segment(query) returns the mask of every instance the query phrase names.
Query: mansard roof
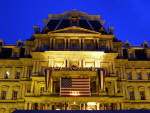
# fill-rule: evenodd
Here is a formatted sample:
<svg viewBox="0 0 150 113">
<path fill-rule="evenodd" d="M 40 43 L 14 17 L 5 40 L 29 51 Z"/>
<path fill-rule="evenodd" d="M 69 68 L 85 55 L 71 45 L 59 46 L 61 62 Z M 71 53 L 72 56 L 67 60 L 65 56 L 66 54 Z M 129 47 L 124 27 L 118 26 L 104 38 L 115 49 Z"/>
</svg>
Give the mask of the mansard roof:
<svg viewBox="0 0 150 113">
<path fill-rule="evenodd" d="M 55 15 L 57 14 L 50 14 L 48 15 L 48 19 L 44 19 L 44 21 L 45 27 L 39 32 L 45 34 L 51 31 L 53 31 L 66 28 L 69 27 L 75 26 L 86 29 L 91 30 L 96 32 L 100 32 L 102 34 L 108 34 L 108 33 L 104 27 L 104 25 L 103 27 L 104 21 L 102 20 L 100 20 L 100 15 L 89 15 L 86 13 L 79 11 L 74 10 L 66 12 L 65 12 L 61 14 Z"/>
</svg>

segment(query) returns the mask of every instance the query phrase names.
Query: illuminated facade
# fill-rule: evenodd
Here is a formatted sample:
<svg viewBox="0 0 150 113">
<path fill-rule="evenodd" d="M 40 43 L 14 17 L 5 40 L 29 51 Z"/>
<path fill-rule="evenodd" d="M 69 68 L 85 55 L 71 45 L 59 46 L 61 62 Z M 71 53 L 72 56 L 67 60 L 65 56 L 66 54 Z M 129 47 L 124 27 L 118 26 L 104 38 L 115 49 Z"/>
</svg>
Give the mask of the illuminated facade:
<svg viewBox="0 0 150 113">
<path fill-rule="evenodd" d="M 150 109 L 150 49 L 146 41 L 140 46 L 136 47 L 131 46 L 128 41 L 124 43 L 118 40 L 113 33 L 113 27 L 109 27 L 107 31 L 104 27 L 104 20 L 100 20 L 100 15 L 89 15 L 80 11 L 72 10 L 58 15 L 52 14 L 48 15 L 48 19 L 44 19 L 45 26 L 41 31 L 38 26 L 34 26 L 35 34 L 29 39 L 28 39 L 23 43 L 19 40 L 16 45 L 9 44 L 5 44 L 1 39 L 0 44 L 0 113 L 10 113 L 16 109 L 33 110 L 118 110 L 141 109 Z M 84 82 L 87 86 L 83 86 Z M 76 86 L 76 90 L 72 88 Z M 69 87 L 70 91 L 66 91 Z M 76 81 L 73 83 L 73 78 Z M 79 84 L 77 85 L 73 86 L 73 84 Z"/>
</svg>

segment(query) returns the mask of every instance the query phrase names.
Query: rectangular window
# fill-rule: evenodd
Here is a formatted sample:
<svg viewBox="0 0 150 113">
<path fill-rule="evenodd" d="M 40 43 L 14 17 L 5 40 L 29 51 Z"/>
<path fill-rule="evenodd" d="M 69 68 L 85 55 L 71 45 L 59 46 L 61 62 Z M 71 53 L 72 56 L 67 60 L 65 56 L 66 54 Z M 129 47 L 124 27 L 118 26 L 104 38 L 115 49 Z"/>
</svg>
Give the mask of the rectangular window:
<svg viewBox="0 0 150 113">
<path fill-rule="evenodd" d="M 86 49 L 91 49 L 91 45 L 89 44 L 87 44 L 86 47 Z"/>
<path fill-rule="evenodd" d="M 44 91 L 44 87 L 40 87 L 40 93 L 43 93 Z"/>
<path fill-rule="evenodd" d="M 76 49 L 77 47 L 77 45 L 76 44 L 72 44 L 72 49 Z"/>
<path fill-rule="evenodd" d="M 18 93 L 17 91 L 13 91 L 12 99 L 15 100 L 17 99 Z"/>
<path fill-rule="evenodd" d="M 132 53 L 129 53 L 129 58 L 132 59 L 134 58 Z"/>
<path fill-rule="evenodd" d="M 63 49 L 63 45 L 61 44 L 59 44 L 58 47 L 58 49 Z"/>
<path fill-rule="evenodd" d="M 105 51 L 105 46 L 100 46 L 100 51 Z"/>
<path fill-rule="evenodd" d="M 127 80 L 132 80 L 132 74 L 133 73 L 129 72 L 127 74 Z"/>
<path fill-rule="evenodd" d="M 9 79 L 10 72 L 9 74 L 8 70 L 5 74 L 5 79 Z"/>
<path fill-rule="evenodd" d="M 43 49 L 46 51 L 50 50 L 49 49 L 49 46 L 48 45 L 44 45 Z"/>
<path fill-rule="evenodd" d="M 137 79 L 140 80 L 142 79 L 141 73 L 139 71 L 137 74 Z"/>
<path fill-rule="evenodd" d="M 150 80 L 150 73 L 148 73 L 148 80 Z"/>
<path fill-rule="evenodd" d="M 135 99 L 134 94 L 134 92 L 132 90 L 130 93 L 129 91 L 129 96 L 130 100 L 134 100 Z"/>
<path fill-rule="evenodd" d="M 6 91 L 2 91 L 1 94 L 1 99 L 4 100 L 6 99 Z"/>
<path fill-rule="evenodd" d="M 15 58 L 18 57 L 18 53 L 16 52 L 14 52 L 14 56 Z"/>
<path fill-rule="evenodd" d="M 141 91 L 140 94 L 141 100 L 145 100 L 145 95 L 144 91 Z"/>
<path fill-rule="evenodd" d="M 19 79 L 20 77 L 20 72 L 17 72 L 16 75 L 15 79 Z"/>
</svg>

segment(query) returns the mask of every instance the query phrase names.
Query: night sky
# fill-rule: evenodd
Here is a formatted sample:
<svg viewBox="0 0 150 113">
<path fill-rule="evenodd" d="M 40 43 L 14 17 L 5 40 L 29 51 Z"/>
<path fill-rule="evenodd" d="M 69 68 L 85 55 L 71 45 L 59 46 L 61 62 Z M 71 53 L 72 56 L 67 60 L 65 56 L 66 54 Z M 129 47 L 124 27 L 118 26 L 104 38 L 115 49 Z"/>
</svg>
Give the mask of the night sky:
<svg viewBox="0 0 150 113">
<path fill-rule="evenodd" d="M 132 45 L 141 45 L 141 43 L 145 40 L 150 42 L 150 0 L 1 0 L 0 3 L 0 38 L 4 40 L 5 43 L 15 43 L 19 39 L 23 40 L 23 41 L 32 36 L 33 32 L 33 26 L 36 25 L 40 25 L 41 29 L 43 26 L 43 20 L 44 18 L 48 18 L 48 14 L 59 14 L 73 9 L 77 9 L 78 11 L 82 11 L 92 15 L 101 15 L 101 19 L 103 19 L 107 22 L 105 22 L 106 29 L 109 25 L 115 27 L 114 33 L 118 39 L 124 41 L 128 40 L 130 41 Z"/>
</svg>

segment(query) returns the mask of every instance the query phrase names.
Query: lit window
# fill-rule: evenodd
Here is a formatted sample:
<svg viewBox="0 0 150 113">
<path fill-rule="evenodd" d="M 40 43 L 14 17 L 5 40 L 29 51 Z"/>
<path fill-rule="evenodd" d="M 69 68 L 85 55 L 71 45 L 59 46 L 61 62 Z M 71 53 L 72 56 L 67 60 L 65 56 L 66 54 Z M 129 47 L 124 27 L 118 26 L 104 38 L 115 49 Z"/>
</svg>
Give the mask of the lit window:
<svg viewBox="0 0 150 113">
<path fill-rule="evenodd" d="M 5 79 L 9 79 L 9 76 L 10 74 L 11 73 L 7 72 L 5 74 Z"/>
<path fill-rule="evenodd" d="M 18 93 L 17 91 L 13 91 L 12 99 L 15 100 L 17 99 Z"/>
<path fill-rule="evenodd" d="M 129 91 L 129 96 L 130 100 L 134 100 L 135 99 L 134 94 L 134 92 L 132 90 L 130 93 Z"/>
<path fill-rule="evenodd" d="M 19 79 L 20 77 L 20 72 L 17 72 L 16 75 L 15 79 Z"/>
<path fill-rule="evenodd" d="M 127 75 L 127 80 L 132 80 L 132 76 L 131 72 L 128 72 Z"/>
<path fill-rule="evenodd" d="M 140 94 L 141 100 L 145 100 L 145 95 L 144 91 L 140 91 Z"/>
<path fill-rule="evenodd" d="M 137 79 L 139 80 L 143 79 L 142 78 L 140 71 L 138 74 L 137 72 Z"/>
<path fill-rule="evenodd" d="M 6 91 L 2 91 L 1 94 L 1 99 L 4 100 L 6 99 Z"/>
</svg>

